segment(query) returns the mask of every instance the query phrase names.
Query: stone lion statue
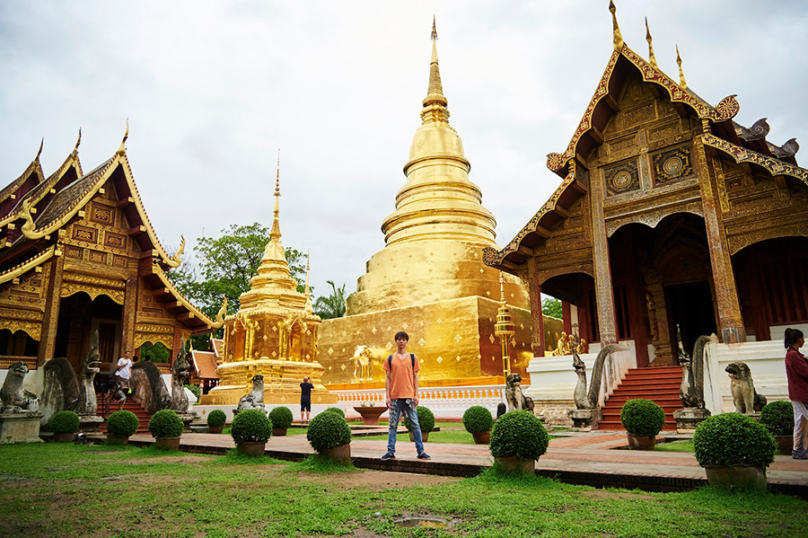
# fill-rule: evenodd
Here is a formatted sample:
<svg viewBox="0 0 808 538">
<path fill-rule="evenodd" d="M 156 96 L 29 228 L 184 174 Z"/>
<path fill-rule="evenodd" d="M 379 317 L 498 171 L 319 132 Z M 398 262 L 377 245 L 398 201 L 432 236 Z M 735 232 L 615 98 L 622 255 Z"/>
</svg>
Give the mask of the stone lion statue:
<svg viewBox="0 0 808 538">
<path fill-rule="evenodd" d="M 258 374 L 252 378 L 253 386 L 252 392 L 244 396 L 240 399 L 236 410 L 234 411 L 237 413 L 243 410 L 250 409 L 260 409 L 261 411 L 265 411 L 264 398 L 264 379 L 262 375 Z"/>
<path fill-rule="evenodd" d="M 521 388 L 521 376 L 517 373 L 511 373 L 506 378 L 506 385 L 505 394 L 509 411 L 518 410 L 524 410 L 534 413 L 534 403 L 532 398 L 525 396 Z"/>
<path fill-rule="evenodd" d="M 743 362 L 732 362 L 724 369 L 728 373 L 731 380 L 731 392 L 737 413 L 746 414 L 752 414 L 761 410 L 767 403 L 767 399 L 755 391 L 754 385 L 750 368 Z"/>
<path fill-rule="evenodd" d="M 0 413 L 33 413 L 37 411 L 39 406 L 39 400 L 37 396 L 23 388 L 23 382 L 25 377 L 29 370 L 26 364 L 20 361 L 12 364 L 9 369 L 8 373 L 0 393 Z"/>
</svg>

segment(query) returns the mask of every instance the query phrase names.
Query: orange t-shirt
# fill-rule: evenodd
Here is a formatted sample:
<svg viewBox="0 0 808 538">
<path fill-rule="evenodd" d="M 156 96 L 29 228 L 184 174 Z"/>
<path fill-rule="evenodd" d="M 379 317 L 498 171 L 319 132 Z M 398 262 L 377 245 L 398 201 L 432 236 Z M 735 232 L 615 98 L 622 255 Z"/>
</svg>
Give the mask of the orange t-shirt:
<svg viewBox="0 0 808 538">
<path fill-rule="evenodd" d="M 392 399 L 413 398 L 415 394 L 414 373 L 420 371 L 420 365 L 417 359 L 411 359 L 409 352 L 402 358 L 395 354 L 391 355 L 392 359 L 386 358 L 383 364 L 384 370 L 390 372 L 389 379 L 389 397 Z"/>
</svg>

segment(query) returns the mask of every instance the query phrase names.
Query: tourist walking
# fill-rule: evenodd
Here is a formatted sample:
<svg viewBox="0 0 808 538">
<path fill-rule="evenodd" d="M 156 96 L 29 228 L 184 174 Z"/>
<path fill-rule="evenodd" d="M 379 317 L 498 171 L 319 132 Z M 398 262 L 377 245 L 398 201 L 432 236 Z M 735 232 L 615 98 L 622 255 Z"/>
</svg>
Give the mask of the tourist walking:
<svg viewBox="0 0 808 538">
<path fill-rule="evenodd" d="M 301 391 L 301 399 L 300 403 L 301 407 L 301 422 L 308 424 L 310 419 L 311 405 L 311 392 L 314 387 L 309 378 L 306 375 L 300 385 Z"/>
<path fill-rule="evenodd" d="M 424 450 L 421 431 L 416 408 L 418 404 L 418 372 L 421 368 L 415 355 L 406 351 L 409 337 L 406 332 L 400 331 L 395 336 L 397 352 L 387 357 L 383 365 L 386 375 L 385 381 L 386 389 L 386 402 L 389 412 L 388 444 L 387 451 L 380 459 L 387 460 L 395 458 L 395 449 L 399 419 L 403 412 L 407 413 L 416 447 L 418 459 L 428 460 L 432 458 Z"/>
<path fill-rule="evenodd" d="M 800 351 L 805 342 L 803 334 L 801 330 L 788 328 L 785 332 L 785 346 L 787 350 L 785 362 L 788 385 L 788 392 L 794 411 L 794 425 L 792 458 L 797 459 L 808 459 L 808 362 L 805 357 Z"/>
<path fill-rule="evenodd" d="M 128 393 L 130 389 L 130 378 L 132 363 L 132 351 L 126 351 L 124 357 L 121 357 L 118 361 L 115 376 L 119 385 Z"/>
</svg>

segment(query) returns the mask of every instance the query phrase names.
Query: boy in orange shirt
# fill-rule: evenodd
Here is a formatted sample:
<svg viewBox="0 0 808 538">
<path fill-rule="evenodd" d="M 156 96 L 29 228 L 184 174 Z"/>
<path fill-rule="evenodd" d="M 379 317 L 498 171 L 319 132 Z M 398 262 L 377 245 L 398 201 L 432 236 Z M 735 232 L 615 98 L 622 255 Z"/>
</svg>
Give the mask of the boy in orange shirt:
<svg viewBox="0 0 808 538">
<path fill-rule="evenodd" d="M 401 412 L 407 412 L 416 446 L 418 459 L 429 460 L 430 456 L 424 451 L 421 431 L 416 409 L 418 402 L 418 373 L 420 366 L 418 361 L 414 354 L 405 352 L 409 337 L 406 332 L 400 331 L 394 336 L 398 350 L 395 354 L 389 356 L 384 362 L 383 367 L 386 372 L 386 398 L 389 411 L 389 423 L 387 452 L 380 459 L 385 460 L 394 459 L 398 423 Z"/>
</svg>

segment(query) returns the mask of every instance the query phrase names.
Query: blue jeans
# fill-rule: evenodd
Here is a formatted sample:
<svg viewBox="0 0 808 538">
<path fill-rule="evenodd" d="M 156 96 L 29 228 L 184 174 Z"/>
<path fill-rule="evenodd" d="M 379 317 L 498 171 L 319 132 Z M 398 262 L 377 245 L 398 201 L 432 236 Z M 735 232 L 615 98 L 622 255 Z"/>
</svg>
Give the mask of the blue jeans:
<svg viewBox="0 0 808 538">
<path fill-rule="evenodd" d="M 389 410 L 389 419 L 388 442 L 387 451 L 391 454 L 395 454 L 395 449 L 397 433 L 397 429 L 400 415 L 404 411 L 408 412 L 408 417 L 416 447 L 417 453 L 420 454 L 424 452 L 424 448 L 422 438 L 421 431 L 416 409 L 409 406 L 406 399 L 394 399 Z"/>
</svg>

